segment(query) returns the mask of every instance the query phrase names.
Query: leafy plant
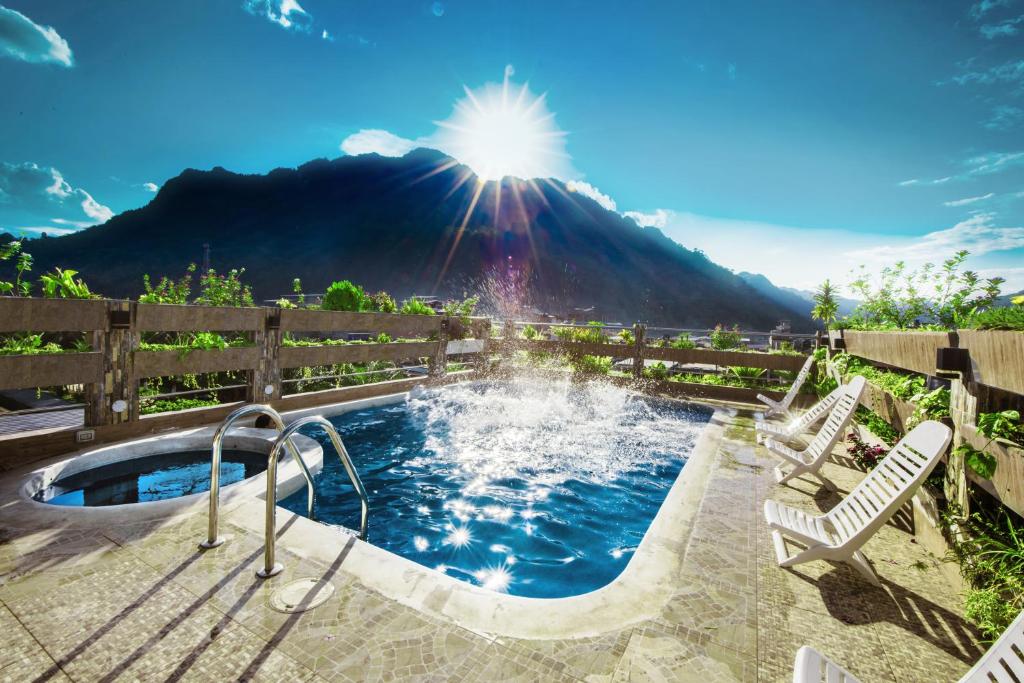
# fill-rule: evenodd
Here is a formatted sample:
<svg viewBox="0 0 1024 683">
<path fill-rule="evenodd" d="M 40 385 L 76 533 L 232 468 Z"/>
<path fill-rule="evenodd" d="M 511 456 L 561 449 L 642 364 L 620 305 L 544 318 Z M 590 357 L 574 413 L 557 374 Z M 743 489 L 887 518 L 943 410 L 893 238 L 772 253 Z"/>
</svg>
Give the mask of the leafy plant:
<svg viewBox="0 0 1024 683">
<path fill-rule="evenodd" d="M 404 302 L 399 312 L 406 315 L 434 315 L 436 314 L 435 310 L 418 299 L 410 298 Z"/>
<path fill-rule="evenodd" d="M 1005 410 L 1000 412 L 988 413 L 979 413 L 977 420 L 977 427 L 982 434 L 990 439 L 1001 438 L 1024 446 L 1024 427 L 1021 423 L 1021 417 L 1019 411 L 1013 410 Z"/>
<path fill-rule="evenodd" d="M 321 306 L 323 310 L 346 311 L 358 311 L 365 310 L 367 306 L 364 289 L 348 280 L 335 281 L 329 286 L 323 298 Z"/>
<path fill-rule="evenodd" d="M 632 332 L 628 329 L 624 329 L 620 331 L 619 336 L 621 342 L 626 345 L 635 345 L 635 338 Z"/>
<path fill-rule="evenodd" d="M 539 331 L 531 325 L 525 325 L 521 332 L 522 337 L 527 340 L 535 340 L 539 335 Z"/>
<path fill-rule="evenodd" d="M 1024 606 L 1024 528 L 1003 508 L 998 508 L 994 514 L 981 510 L 962 520 L 957 508 L 953 504 L 944 519 L 948 526 L 954 520 L 962 533 L 952 535 L 952 553 L 959 562 L 962 574 L 973 586 L 965 598 L 965 615 L 975 623 L 987 638 L 994 639 L 1003 633 Z"/>
<path fill-rule="evenodd" d="M 668 368 L 663 362 L 659 362 L 644 368 L 643 373 L 644 377 L 651 379 L 662 381 L 668 378 Z"/>
<path fill-rule="evenodd" d="M 175 398 L 177 399 L 171 399 L 143 400 L 140 406 L 140 413 L 146 415 L 167 412 L 171 412 L 195 408 L 213 406 L 219 405 L 219 401 L 214 399 Z"/>
<path fill-rule="evenodd" d="M 670 343 L 671 348 L 682 349 L 689 349 L 696 348 L 696 343 L 691 338 L 690 333 L 682 333 Z"/>
<path fill-rule="evenodd" d="M 176 304 L 181 305 L 188 304 L 191 293 L 192 275 L 196 269 L 196 264 L 192 263 L 187 267 L 183 276 L 177 281 L 165 276 L 161 277 L 159 283 L 154 287 L 148 274 L 143 275 L 144 294 L 140 295 L 138 300 L 142 303 L 169 304 Z"/>
<path fill-rule="evenodd" d="M 604 323 L 596 321 L 589 321 L 585 327 L 554 327 L 551 331 L 557 338 L 563 341 L 587 343 L 603 343 L 607 341 L 607 336 L 603 333 Z"/>
<path fill-rule="evenodd" d="M 856 422 L 864 427 L 885 443 L 891 446 L 895 444 L 900 438 L 899 432 L 875 412 L 862 406 L 858 406 L 855 412 L 854 418 Z"/>
<path fill-rule="evenodd" d="M 732 331 L 724 329 L 719 323 L 711 333 L 710 338 L 710 342 L 713 349 L 718 350 L 728 350 L 735 349 L 741 345 L 741 337 L 738 325 L 734 326 Z"/>
<path fill-rule="evenodd" d="M 611 370 L 613 360 L 609 357 L 589 355 L 583 355 L 574 358 L 570 357 L 569 362 L 575 372 L 583 374 L 602 374 L 607 375 Z"/>
<path fill-rule="evenodd" d="M 954 329 L 994 304 L 1004 280 L 1000 278 L 982 278 L 973 271 L 961 269 L 970 252 L 961 249 L 937 268 L 929 262 L 916 270 L 909 270 L 904 262 L 883 268 L 877 281 L 873 281 L 865 267 L 861 266 L 858 277 L 849 285 L 862 301 L 851 317 L 844 321 L 844 326 L 859 329 L 904 329 L 912 327 L 932 327 L 936 329 Z"/>
<path fill-rule="evenodd" d="M 0 355 L 30 355 L 62 353 L 63 349 L 57 344 L 52 342 L 43 344 L 43 335 L 28 333 L 27 334 L 11 336 L 0 341 Z"/>
<path fill-rule="evenodd" d="M 950 416 L 950 389 L 940 387 L 928 392 L 917 393 L 909 400 L 916 404 L 913 414 L 909 417 L 905 426 L 908 431 L 925 420 L 941 420 Z"/>
<path fill-rule="evenodd" d="M 384 313 L 395 313 L 397 310 L 397 305 L 394 299 L 386 292 L 381 291 L 367 297 L 372 310 Z"/>
<path fill-rule="evenodd" d="M 748 367 L 734 366 L 728 368 L 728 372 L 732 375 L 738 378 L 751 380 L 754 379 L 759 379 L 765 375 L 766 370 L 762 368 L 754 368 Z"/>
<path fill-rule="evenodd" d="M 963 457 L 965 465 L 981 477 L 987 479 L 991 479 L 997 467 L 997 461 L 995 457 L 984 450 L 979 450 L 968 444 L 964 444 L 954 449 L 953 453 Z"/>
<path fill-rule="evenodd" d="M 974 314 L 965 321 L 963 327 L 972 329 L 987 330 L 997 330 L 1024 331 L 1024 307 L 1018 306 L 991 308 Z"/>
<path fill-rule="evenodd" d="M 230 270 L 226 275 L 218 275 L 215 270 L 211 269 L 200 277 L 200 295 L 196 299 L 194 303 L 215 306 L 252 307 L 254 303 L 251 288 L 240 280 L 245 272 L 244 268 Z"/>
<path fill-rule="evenodd" d="M 813 296 L 814 307 L 811 312 L 811 317 L 822 321 L 827 329 L 829 325 L 836 321 L 838 310 L 838 303 L 835 293 L 835 289 L 828 278 L 818 288 Z"/>
<path fill-rule="evenodd" d="M 23 251 L 21 239 L 0 245 L 0 262 L 14 260 L 15 276 L 14 281 L 6 281 L 0 280 L 0 295 L 11 294 L 18 296 L 29 296 L 31 289 L 31 283 L 24 279 L 24 274 L 32 270 L 33 258 L 29 253 Z"/>
<path fill-rule="evenodd" d="M 79 272 L 71 269 L 62 269 L 58 267 L 54 272 L 41 275 L 40 280 L 45 297 L 52 298 L 87 299 L 94 298 L 88 287 L 82 279 L 74 279 Z"/>
</svg>

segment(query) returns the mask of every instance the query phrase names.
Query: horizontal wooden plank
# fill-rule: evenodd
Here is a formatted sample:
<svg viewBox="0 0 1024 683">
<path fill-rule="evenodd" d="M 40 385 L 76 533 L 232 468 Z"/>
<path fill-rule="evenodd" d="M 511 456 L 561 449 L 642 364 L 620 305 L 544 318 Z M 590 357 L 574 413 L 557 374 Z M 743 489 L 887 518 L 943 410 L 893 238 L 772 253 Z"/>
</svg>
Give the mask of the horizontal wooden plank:
<svg viewBox="0 0 1024 683">
<path fill-rule="evenodd" d="M 1004 440 L 991 441 L 977 430 L 973 425 L 962 425 L 961 435 L 968 444 L 993 456 L 996 460 L 996 468 L 991 479 L 985 479 L 979 476 L 969 468 L 965 468 L 968 477 L 1019 515 L 1024 515 L 1024 448 L 1017 447 Z"/>
<path fill-rule="evenodd" d="M 103 381 L 103 355 L 99 352 L 26 355 L 0 355 L 0 390 L 96 383 Z"/>
<path fill-rule="evenodd" d="M 729 402 L 764 406 L 757 398 L 758 393 L 778 401 L 782 399 L 784 392 L 768 390 L 673 381 L 644 379 L 639 381 L 631 378 L 619 377 L 608 378 L 617 384 L 629 387 L 646 394 L 663 395 L 686 399 L 715 400 Z"/>
<path fill-rule="evenodd" d="M 138 304 L 134 328 L 139 331 L 164 331 L 168 332 L 187 331 L 243 331 L 262 329 L 268 308 L 221 307 L 190 305 L 150 304 Z"/>
<path fill-rule="evenodd" d="M 746 367 L 785 371 L 800 371 L 808 357 L 801 355 L 793 355 L 735 351 L 721 351 L 700 348 L 686 349 L 647 347 L 643 350 L 645 359 L 673 361 L 684 364 L 698 363 L 729 367 Z"/>
<path fill-rule="evenodd" d="M 281 313 L 281 327 L 282 331 L 301 332 L 351 332 L 386 333 L 392 336 L 426 336 L 440 331 L 442 316 L 418 315 L 406 315 L 370 312 L 329 311 L 298 309 L 283 309 Z"/>
<path fill-rule="evenodd" d="M 927 375 L 934 375 L 936 370 L 936 349 L 953 346 L 955 341 L 951 333 L 935 331 L 910 331 L 876 332 L 847 330 L 842 332 L 846 351 L 853 355 L 890 366 L 900 368 Z"/>
<path fill-rule="evenodd" d="M 1019 394 L 1024 395 L 1024 332 L 987 330 L 959 330 L 959 348 L 967 348 L 969 352 L 974 380 L 988 386 Z"/>
<path fill-rule="evenodd" d="M 416 377 L 311 392 L 289 395 L 272 402 L 270 406 L 281 412 L 303 409 L 348 401 L 387 395 L 409 391 L 417 385 L 430 386 L 439 386 L 477 379 L 478 375 L 473 371 L 462 371 L 435 378 Z"/>
<path fill-rule="evenodd" d="M 279 364 L 280 368 L 288 368 L 345 363 L 352 363 L 382 360 L 404 360 L 412 358 L 431 357 L 436 353 L 439 342 L 396 342 L 385 344 L 355 344 L 324 346 L 296 347 L 282 347 L 280 351 Z"/>
<path fill-rule="evenodd" d="M 133 378 L 138 379 L 149 377 L 171 376 L 237 370 L 255 369 L 258 361 L 258 349 L 254 347 L 219 349 L 201 349 L 191 350 L 184 356 L 178 350 L 160 351 L 135 351 L 133 357 Z"/>
<path fill-rule="evenodd" d="M 0 297 L 0 332 L 63 332 L 105 330 L 108 324 L 107 305 L 106 300 L 87 300 L 10 297 Z"/>
</svg>

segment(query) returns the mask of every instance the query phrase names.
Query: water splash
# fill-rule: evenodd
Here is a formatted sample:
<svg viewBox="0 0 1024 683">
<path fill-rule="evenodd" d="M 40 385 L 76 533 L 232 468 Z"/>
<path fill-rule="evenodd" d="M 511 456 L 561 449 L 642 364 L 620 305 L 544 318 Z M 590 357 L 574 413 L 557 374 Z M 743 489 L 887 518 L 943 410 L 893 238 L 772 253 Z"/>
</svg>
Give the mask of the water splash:
<svg viewBox="0 0 1024 683">
<path fill-rule="evenodd" d="M 602 382 L 540 381 L 520 377 L 509 382 L 449 386 L 440 391 L 427 391 L 408 401 L 412 412 L 426 434 L 426 456 L 439 465 L 438 459 L 453 467 L 471 495 L 485 495 L 491 483 L 517 478 L 531 483 L 521 499 L 526 503 L 545 499 L 550 488 L 571 479 L 585 479 L 599 483 L 611 481 L 628 472 L 648 469 L 661 463 L 665 449 L 688 451 L 704 424 L 679 420 L 677 412 L 670 412 L 619 387 Z M 460 519 L 468 519 L 478 512 L 467 500 L 447 503 Z M 479 510 L 485 517 L 508 521 L 513 515 L 513 510 L 494 505 Z"/>
</svg>

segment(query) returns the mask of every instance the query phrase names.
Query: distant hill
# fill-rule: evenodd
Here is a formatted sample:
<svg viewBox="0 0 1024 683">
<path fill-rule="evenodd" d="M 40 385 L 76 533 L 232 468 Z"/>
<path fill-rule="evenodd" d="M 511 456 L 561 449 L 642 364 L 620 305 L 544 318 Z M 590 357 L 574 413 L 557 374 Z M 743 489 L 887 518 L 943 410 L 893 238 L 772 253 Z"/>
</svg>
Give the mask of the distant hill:
<svg viewBox="0 0 1024 683">
<path fill-rule="evenodd" d="M 760 292 L 780 305 L 798 311 L 801 315 L 809 316 L 814 306 L 813 296 L 814 292 L 807 290 L 775 286 L 768 278 L 763 275 L 746 272 L 741 272 L 737 275 Z M 856 300 L 839 296 L 837 300 L 838 304 L 838 317 L 842 317 L 851 314 L 860 302 Z"/>
<path fill-rule="evenodd" d="M 419 149 L 399 159 L 370 155 L 314 160 L 295 169 L 277 169 L 265 175 L 239 175 L 218 167 L 209 171 L 187 170 L 165 183 L 150 204 L 74 234 L 31 241 L 27 248 L 35 255 L 37 273 L 57 265 L 77 269 L 94 290 L 108 296 L 135 297 L 142 291 L 142 274 L 179 276 L 190 262 L 201 262 L 204 242 L 211 245 L 211 266 L 219 270 L 243 266 L 259 301 L 290 293 L 293 278 L 301 278 L 307 292 L 321 292 L 334 280 L 349 278 L 370 290 L 387 290 L 398 298 L 420 293 L 456 297 L 481 291 L 492 307 L 504 296 L 557 315 L 594 306 L 593 318 L 630 323 L 637 320 L 663 325 L 696 326 L 737 323 L 750 328 L 769 329 L 785 317 L 800 331 L 813 328 L 804 306 L 796 308 L 797 299 L 754 286 L 698 253 L 680 246 L 655 228 L 643 228 L 555 181 L 507 179 L 479 186 L 469 170 L 435 151 Z"/>
</svg>

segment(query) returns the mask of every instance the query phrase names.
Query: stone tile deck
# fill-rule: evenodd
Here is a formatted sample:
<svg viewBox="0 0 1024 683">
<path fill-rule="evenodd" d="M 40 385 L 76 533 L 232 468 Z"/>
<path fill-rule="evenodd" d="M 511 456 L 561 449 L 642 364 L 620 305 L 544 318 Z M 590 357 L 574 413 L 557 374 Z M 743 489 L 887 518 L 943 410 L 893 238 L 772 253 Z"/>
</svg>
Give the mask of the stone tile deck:
<svg viewBox="0 0 1024 683">
<path fill-rule="evenodd" d="M 881 588 L 871 587 L 847 567 L 818 562 L 788 570 L 778 569 L 760 511 L 766 495 L 813 511 L 827 509 L 839 499 L 800 479 L 791 488 L 774 485 L 771 456 L 754 444 L 751 414 L 733 413 L 717 453 L 675 590 L 656 618 L 593 637 L 570 640 L 518 640 L 477 633 L 395 602 L 365 587 L 343 571 L 347 548 L 339 547 L 336 561 L 326 566 L 277 548 L 286 572 L 266 582 L 252 574 L 261 562 L 261 538 L 228 520 L 230 542 L 213 551 L 197 552 L 196 543 L 205 533 L 204 515 L 182 521 L 128 524 L 99 531 L 68 528 L 43 531 L 13 528 L 0 517 L 0 681 L 219 680 L 320 681 L 434 680 L 439 681 L 790 681 L 793 656 L 802 643 L 824 649 L 865 681 L 955 681 L 984 650 L 962 617 L 961 598 L 937 570 L 937 561 L 910 540 L 908 517 L 897 519 L 868 544 L 865 551 L 883 579 Z M 278 586 L 301 577 L 319 577 L 333 584 L 335 593 L 325 604 L 301 614 L 284 614 L 268 608 L 269 596 Z M 827 473 L 845 493 L 863 475 L 830 462 Z"/>
</svg>

